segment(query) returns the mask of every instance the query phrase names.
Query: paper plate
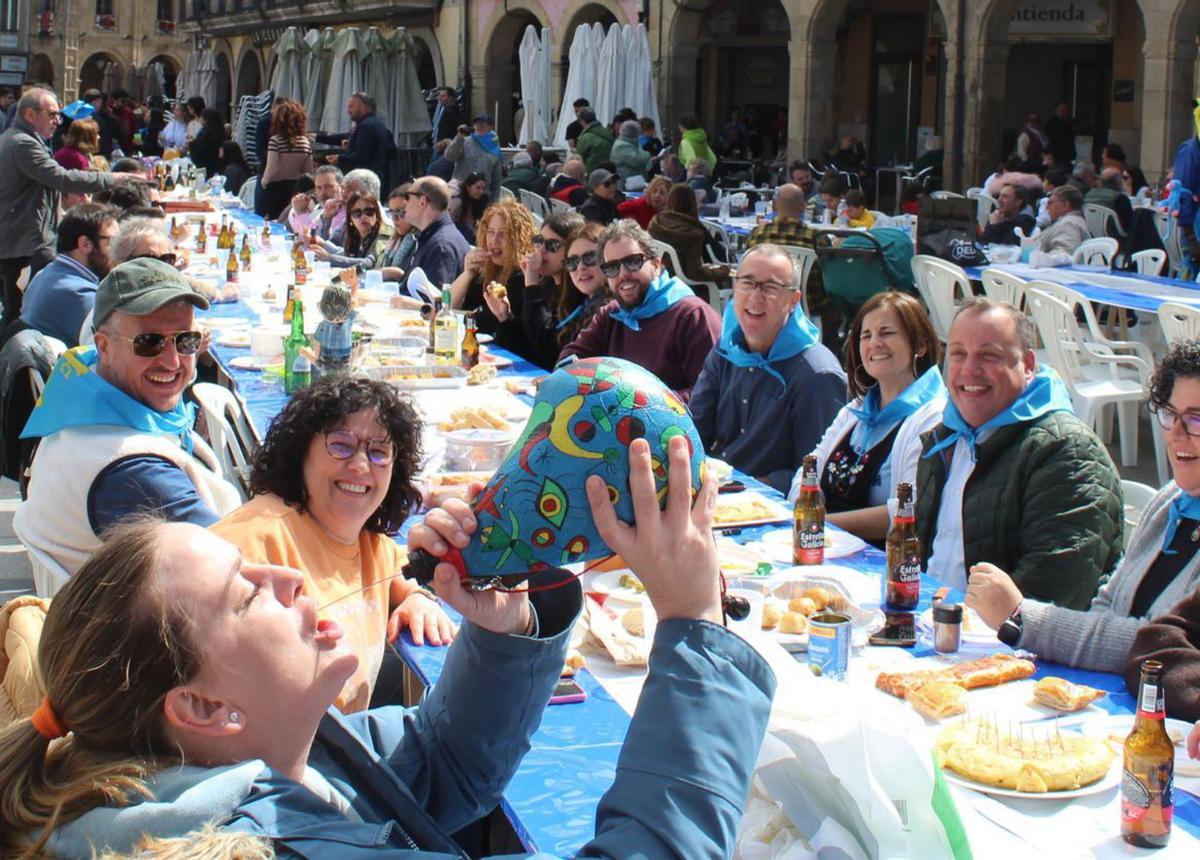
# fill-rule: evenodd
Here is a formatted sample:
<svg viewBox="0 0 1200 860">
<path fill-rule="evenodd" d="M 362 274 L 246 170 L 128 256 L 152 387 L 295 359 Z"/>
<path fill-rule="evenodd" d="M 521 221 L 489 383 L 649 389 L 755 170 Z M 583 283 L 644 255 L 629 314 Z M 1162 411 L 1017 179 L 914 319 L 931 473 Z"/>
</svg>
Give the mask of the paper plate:
<svg viewBox="0 0 1200 860">
<path fill-rule="evenodd" d="M 226 330 L 216 338 L 216 343 L 220 346 L 236 348 L 249 348 L 251 345 L 251 332 L 247 329 L 233 329 Z"/>
<path fill-rule="evenodd" d="M 483 363 L 491 365 L 497 368 L 504 368 L 512 366 L 514 362 L 513 359 L 493 353 L 481 347 L 480 352 L 480 359 Z"/>
<path fill-rule="evenodd" d="M 243 328 L 248 328 L 252 325 L 251 321 L 243 318 L 201 316 L 200 321 L 207 327 L 213 330 L 217 330 Z"/>
<path fill-rule="evenodd" d="M 253 355 L 242 355 L 229 360 L 229 366 L 240 370 L 253 371 L 260 371 L 273 366 L 282 367 L 282 357 L 278 356 L 264 360 Z"/>
<path fill-rule="evenodd" d="M 1080 729 L 1085 736 L 1100 737 L 1108 741 L 1120 757 L 1125 738 L 1132 729 L 1135 718 L 1133 714 L 1119 716 L 1111 715 L 1087 720 L 1081 724 Z M 1191 759 L 1187 752 L 1186 740 L 1193 728 L 1193 724 L 1182 720 L 1167 718 L 1164 725 L 1171 736 L 1175 750 L 1175 775 L 1185 777 L 1200 777 L 1200 760 Z"/>
<path fill-rule="evenodd" d="M 754 490 L 718 495 L 713 527 L 719 530 L 769 524 L 792 520 L 792 512 L 782 504 L 767 497 L 761 493 Z M 740 515 L 739 509 L 747 512 Z"/>
<path fill-rule="evenodd" d="M 968 778 L 946 768 L 941 769 L 946 781 L 960 787 L 969 789 L 992 796 L 1036 800 L 1064 800 L 1101 794 L 1119 787 L 1122 777 L 1122 759 L 1119 753 L 1114 758 L 1109 770 L 1103 778 L 1092 784 L 1074 790 L 1043 792 L 1027 792 L 987 785 Z"/>
<path fill-rule="evenodd" d="M 620 582 L 621 578 L 625 576 L 633 576 L 632 572 L 627 569 L 601 572 L 592 579 L 589 590 L 604 594 L 610 598 L 623 602 L 639 604 L 645 595 L 645 591 L 639 591 Z"/>
<path fill-rule="evenodd" d="M 825 559 L 834 559 L 849 556 L 866 549 L 868 545 L 864 540 L 853 534 L 832 528 L 826 528 Z M 790 563 L 792 562 L 793 535 L 791 529 L 782 529 L 766 533 L 760 541 L 770 548 L 773 560 Z"/>
</svg>

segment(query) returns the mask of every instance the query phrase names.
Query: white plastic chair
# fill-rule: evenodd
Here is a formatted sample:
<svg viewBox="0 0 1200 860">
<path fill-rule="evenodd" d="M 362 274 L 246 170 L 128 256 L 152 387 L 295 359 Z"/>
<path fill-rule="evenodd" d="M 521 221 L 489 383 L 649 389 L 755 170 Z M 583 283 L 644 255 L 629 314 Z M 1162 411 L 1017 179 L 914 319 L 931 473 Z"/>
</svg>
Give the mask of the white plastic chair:
<svg viewBox="0 0 1200 860">
<path fill-rule="evenodd" d="M 253 212 L 255 207 L 256 193 L 256 177 L 252 176 L 244 181 L 237 195 L 246 210 Z"/>
<path fill-rule="evenodd" d="M 550 210 L 552 214 L 557 213 L 564 213 L 574 211 L 572 207 L 567 203 L 561 200 L 554 198 L 549 198 L 549 204 Z"/>
<path fill-rule="evenodd" d="M 933 191 L 929 196 L 933 199 L 966 199 L 965 195 L 943 190 L 939 190 L 937 191 Z"/>
<path fill-rule="evenodd" d="M 547 203 L 541 196 L 529 191 L 525 189 L 518 189 L 518 195 L 521 203 L 527 207 L 534 215 L 539 217 L 543 221 L 548 218 L 550 213 Z"/>
<path fill-rule="evenodd" d="M 501 201 L 508 200 L 516 200 L 517 198 L 509 188 L 500 185 L 500 191 L 499 196 Z"/>
<path fill-rule="evenodd" d="M 977 220 L 981 228 L 987 227 L 989 217 L 992 211 L 998 207 L 998 200 L 985 192 L 983 189 L 977 189 L 971 188 L 966 193 L 967 199 L 975 200 L 977 205 Z"/>
<path fill-rule="evenodd" d="M 959 266 L 929 255 L 915 255 L 911 263 L 917 290 L 927 307 L 935 330 L 941 340 L 946 342 L 958 300 L 972 296 L 970 282 L 964 270 Z"/>
<path fill-rule="evenodd" d="M 1165 213 L 1160 209 L 1155 209 L 1155 224 L 1168 256 L 1169 266 L 1169 275 L 1177 276 L 1182 266 L 1182 247 L 1180 243 L 1180 231 L 1176 219 L 1172 215 Z"/>
<path fill-rule="evenodd" d="M 1124 513 L 1124 531 L 1126 547 L 1133 531 L 1139 523 L 1146 508 L 1158 491 L 1154 488 L 1138 482 L 1127 480 L 1120 480 L 1123 499 Z"/>
<path fill-rule="evenodd" d="M 1171 344 L 1179 340 L 1194 339 L 1200 338 L 1200 307 L 1192 306 L 1174 302 L 1163 302 L 1158 309 L 1158 317 L 1167 343 Z"/>
<path fill-rule="evenodd" d="M 1138 274 L 1159 276 L 1162 272 L 1162 266 L 1168 259 L 1167 253 L 1163 250 L 1155 248 L 1136 252 L 1131 255 L 1131 259 L 1137 267 Z"/>
<path fill-rule="evenodd" d="M 803 310 L 806 316 L 820 327 L 821 323 L 819 318 L 814 319 L 809 311 L 807 282 L 817 261 L 817 255 L 814 249 L 801 246 L 789 245 L 779 245 L 795 259 L 800 268 L 800 286 Z"/>
<path fill-rule="evenodd" d="M 651 240 L 651 246 L 663 261 L 680 281 L 696 290 L 713 308 L 719 314 L 723 312 L 724 303 L 719 286 L 714 281 L 698 281 L 690 279 L 684 275 L 681 263 L 673 246 L 657 240 Z"/>
<path fill-rule="evenodd" d="M 1126 232 L 1122 229 L 1116 211 L 1107 206 L 1085 203 L 1083 207 L 1083 214 L 1091 235 L 1095 238 L 1102 238 L 1115 236 L 1122 239 L 1127 237 Z"/>
<path fill-rule="evenodd" d="M 1053 282 L 1036 280 L 1027 283 L 1027 289 L 1035 288 L 1052 295 L 1070 307 L 1072 311 L 1082 314 L 1092 346 L 1098 351 L 1118 355 L 1133 355 L 1153 368 L 1154 360 L 1151 350 L 1146 344 L 1139 341 L 1110 339 L 1101 328 L 1091 303 L 1083 294 L 1069 287 Z"/>
<path fill-rule="evenodd" d="M 192 388 L 192 393 L 201 408 L 209 435 L 210 443 L 227 481 L 236 487 L 244 500 L 250 500 L 249 484 L 251 472 L 250 460 L 257 445 L 257 438 L 247 416 L 244 405 L 228 388 L 210 383 L 196 383 Z"/>
<path fill-rule="evenodd" d="M 16 535 L 26 550 L 31 567 L 33 576 L 35 592 L 38 597 L 51 598 L 66 584 L 70 577 L 69 573 L 51 557 L 41 550 L 31 545 L 20 532 L 18 525 L 19 520 L 14 519 L 13 524 Z"/>
<path fill-rule="evenodd" d="M 1074 309 L 1051 293 L 1040 288 L 1046 283 L 1034 281 L 1027 286 L 1026 300 L 1049 356 L 1051 365 L 1059 374 L 1069 391 L 1077 416 L 1100 435 L 1100 425 L 1105 406 L 1112 406 L 1117 410 L 1122 466 L 1137 466 L 1138 409 L 1152 373 L 1152 365 L 1135 355 L 1117 355 L 1101 352 L 1082 336 L 1075 318 Z M 1161 434 L 1154 433 L 1156 449 L 1163 444 Z"/>
<path fill-rule="evenodd" d="M 991 299 L 1004 302 L 1020 310 L 1024 310 L 1024 299 L 1027 282 L 1009 272 L 994 268 L 986 268 L 981 272 L 980 277 L 986 296 Z"/>
<path fill-rule="evenodd" d="M 729 234 L 721 224 L 710 220 L 701 219 L 701 224 L 709 234 L 723 249 L 725 259 L 719 259 L 717 255 L 713 253 L 711 247 L 706 246 L 705 252 L 709 263 L 723 265 L 735 261 L 735 254 Z"/>
<path fill-rule="evenodd" d="M 873 227 L 876 228 L 893 226 L 893 218 L 890 216 L 878 210 L 869 210 L 874 217 Z"/>
<path fill-rule="evenodd" d="M 1118 253 L 1119 245 L 1116 239 L 1104 236 L 1097 238 L 1092 238 L 1081 243 L 1072 255 L 1072 265 L 1101 266 L 1107 268 L 1111 268 L 1113 260 Z"/>
</svg>

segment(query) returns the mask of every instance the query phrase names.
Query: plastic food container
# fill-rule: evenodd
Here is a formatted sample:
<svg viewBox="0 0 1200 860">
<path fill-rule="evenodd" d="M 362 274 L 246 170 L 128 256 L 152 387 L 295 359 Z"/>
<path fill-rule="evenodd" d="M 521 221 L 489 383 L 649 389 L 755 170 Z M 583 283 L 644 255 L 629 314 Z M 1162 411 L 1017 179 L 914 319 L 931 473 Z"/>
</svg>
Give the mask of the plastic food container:
<svg viewBox="0 0 1200 860">
<path fill-rule="evenodd" d="M 467 429 L 449 432 L 446 437 L 445 467 L 447 471 L 495 471 L 503 461 L 514 443 L 514 437 L 511 431 L 487 429 Z"/>
</svg>

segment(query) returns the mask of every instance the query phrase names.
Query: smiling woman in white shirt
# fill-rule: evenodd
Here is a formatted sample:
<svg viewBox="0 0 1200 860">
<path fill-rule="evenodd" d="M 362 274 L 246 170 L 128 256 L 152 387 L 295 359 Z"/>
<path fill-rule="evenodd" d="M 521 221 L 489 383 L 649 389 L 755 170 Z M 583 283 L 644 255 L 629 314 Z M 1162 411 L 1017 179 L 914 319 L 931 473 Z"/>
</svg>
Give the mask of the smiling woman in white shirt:
<svg viewBox="0 0 1200 860">
<path fill-rule="evenodd" d="M 915 485 L 917 465 L 921 450 L 921 434 L 937 424 L 944 408 L 946 393 L 938 367 L 942 348 L 926 312 L 917 299 L 900 292 L 879 293 L 862 306 L 854 321 L 847 342 L 846 368 L 851 402 L 841 409 L 814 450 L 830 522 L 867 540 L 879 542 L 886 536 L 889 523 L 887 503 L 899 481 Z M 800 475 L 797 471 L 788 498 L 794 500 L 799 490 Z"/>
</svg>

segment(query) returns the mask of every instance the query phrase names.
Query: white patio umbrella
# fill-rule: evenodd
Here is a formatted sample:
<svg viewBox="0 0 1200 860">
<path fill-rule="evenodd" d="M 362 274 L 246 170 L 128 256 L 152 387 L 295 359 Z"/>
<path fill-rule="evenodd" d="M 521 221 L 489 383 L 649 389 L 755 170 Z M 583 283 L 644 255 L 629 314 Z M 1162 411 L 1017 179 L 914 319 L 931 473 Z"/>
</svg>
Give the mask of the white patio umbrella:
<svg viewBox="0 0 1200 860">
<path fill-rule="evenodd" d="M 338 129 L 321 129 L 321 119 L 333 63 L 333 50 L 335 35 L 332 28 L 325 28 L 319 35 L 314 44 L 310 39 L 312 32 L 305 39 L 314 45 L 309 57 L 304 93 L 305 97 L 305 106 L 310 130 L 323 130 L 334 131 Z"/>
<path fill-rule="evenodd" d="M 392 128 L 392 118 L 389 87 L 393 63 L 391 47 L 376 26 L 368 27 L 363 40 L 362 89 L 377 100 L 377 115 L 388 128 Z"/>
<path fill-rule="evenodd" d="M 120 64 L 114 61 L 110 61 L 105 66 L 102 82 L 102 88 L 105 92 L 110 94 L 117 89 L 123 88 L 123 82 L 121 78 L 121 69 Z"/>
<path fill-rule="evenodd" d="M 633 43 L 629 58 L 629 66 L 626 76 L 626 86 L 628 105 L 641 117 L 649 117 L 654 120 L 656 128 L 661 132 L 661 125 L 657 99 L 650 45 L 646 28 L 639 22 L 633 30 Z"/>
<path fill-rule="evenodd" d="M 597 72 L 596 93 L 593 103 L 593 109 L 601 123 L 607 125 L 622 105 L 618 103 L 624 95 L 625 59 L 622 42 L 621 28 L 614 24 L 608 31 L 600 48 Z"/>
<path fill-rule="evenodd" d="M 392 122 L 391 128 L 401 147 L 410 148 L 419 147 L 432 128 L 431 120 L 418 79 L 415 60 L 417 52 L 416 44 L 405 28 L 396 28 L 392 38 L 392 75 L 389 93 Z"/>
<path fill-rule="evenodd" d="M 196 91 L 193 95 L 198 95 L 203 98 L 206 107 L 215 107 L 219 98 L 217 82 L 217 66 L 215 54 L 210 50 L 205 50 L 200 53 L 196 69 Z"/>
<path fill-rule="evenodd" d="M 288 27 L 272 49 L 275 60 L 275 64 L 269 86 L 278 100 L 287 99 L 303 103 L 307 63 L 308 45 L 296 27 Z"/>
<path fill-rule="evenodd" d="M 165 77 L 163 64 L 160 60 L 149 64 L 146 71 L 145 82 L 145 97 L 148 98 L 155 96 L 164 96 L 165 92 Z"/>
<path fill-rule="evenodd" d="M 550 30 L 543 27 L 541 37 L 532 25 L 527 27 L 519 48 L 522 101 L 524 117 L 517 139 L 522 144 L 530 140 L 545 141 L 549 135 Z"/>
<path fill-rule="evenodd" d="M 319 127 L 330 132 L 350 129 L 350 120 L 346 112 L 346 103 L 351 94 L 362 90 L 362 63 L 364 50 L 363 33 L 358 27 L 350 27 L 338 31 L 333 46 L 332 68 L 326 93 Z"/>
<path fill-rule="evenodd" d="M 134 99 L 140 101 L 145 98 L 145 92 L 146 70 L 131 63 L 126 72 L 126 79 L 124 88 L 130 95 Z"/>
<path fill-rule="evenodd" d="M 591 68 L 591 87 L 584 97 L 589 99 L 594 110 L 596 105 L 597 90 L 599 85 L 599 75 L 600 53 L 606 37 L 606 31 L 601 23 L 597 22 L 592 25 L 591 38 L 589 44 L 588 61 Z M 604 121 L 602 116 L 598 118 Z"/>
<path fill-rule="evenodd" d="M 592 28 L 585 24 L 579 26 L 576 30 L 569 49 L 567 82 L 564 91 L 557 123 L 553 136 L 553 144 L 560 147 L 567 147 L 566 134 L 567 127 L 576 119 L 572 108 L 574 101 L 580 98 L 589 98 L 593 95 L 594 69 L 590 55 L 590 47 Z"/>
</svg>

